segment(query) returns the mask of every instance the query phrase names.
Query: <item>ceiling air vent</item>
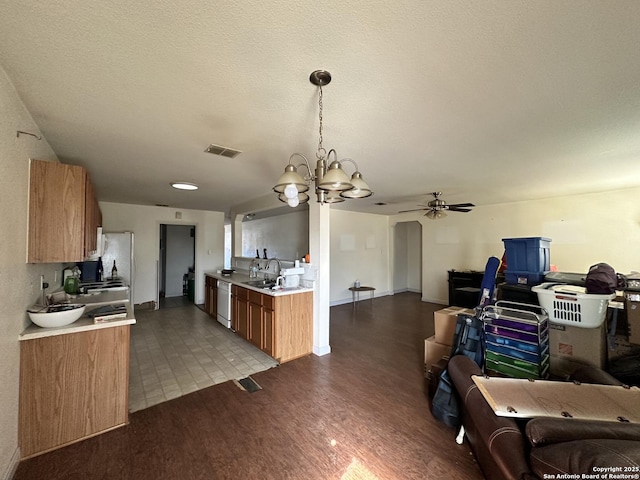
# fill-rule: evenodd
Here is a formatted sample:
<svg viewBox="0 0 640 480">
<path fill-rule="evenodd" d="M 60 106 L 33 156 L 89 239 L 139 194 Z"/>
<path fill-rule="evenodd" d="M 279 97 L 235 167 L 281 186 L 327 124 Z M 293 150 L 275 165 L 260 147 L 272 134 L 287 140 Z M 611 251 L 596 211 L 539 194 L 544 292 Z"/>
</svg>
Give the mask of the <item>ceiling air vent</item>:
<svg viewBox="0 0 640 480">
<path fill-rule="evenodd" d="M 239 155 L 241 151 L 217 145 L 211 144 L 205 150 L 205 152 L 226 157 L 230 158 L 234 158 Z"/>
</svg>

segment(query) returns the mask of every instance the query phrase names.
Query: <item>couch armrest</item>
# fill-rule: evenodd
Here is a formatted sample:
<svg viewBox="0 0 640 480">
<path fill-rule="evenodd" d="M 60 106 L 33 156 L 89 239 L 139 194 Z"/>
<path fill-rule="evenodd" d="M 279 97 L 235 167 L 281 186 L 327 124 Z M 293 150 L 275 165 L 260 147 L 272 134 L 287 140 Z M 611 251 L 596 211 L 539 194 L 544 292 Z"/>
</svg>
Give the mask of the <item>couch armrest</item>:
<svg viewBox="0 0 640 480">
<path fill-rule="evenodd" d="M 631 440 L 640 441 L 640 425 L 620 422 L 584 420 L 565 418 L 537 417 L 528 422 L 525 429 L 528 440 L 534 447 L 538 447 L 577 440 L 601 439 L 620 440 Z"/>
<path fill-rule="evenodd" d="M 496 416 L 471 378 L 472 375 L 482 375 L 482 371 L 473 360 L 463 355 L 456 355 L 450 359 L 447 369 L 450 377 L 461 399 L 462 405 L 462 416 L 465 433 L 473 451 L 474 455 L 486 477 L 495 480 L 535 478 L 528 464 L 523 433 L 514 419 Z"/>
</svg>

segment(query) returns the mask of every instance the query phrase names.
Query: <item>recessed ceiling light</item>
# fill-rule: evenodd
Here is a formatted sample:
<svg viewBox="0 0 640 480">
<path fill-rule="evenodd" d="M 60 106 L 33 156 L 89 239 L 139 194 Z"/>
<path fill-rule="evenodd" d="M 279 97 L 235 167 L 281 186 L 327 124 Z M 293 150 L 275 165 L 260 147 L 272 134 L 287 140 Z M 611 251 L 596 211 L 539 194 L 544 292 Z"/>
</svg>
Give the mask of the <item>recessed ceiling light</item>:
<svg viewBox="0 0 640 480">
<path fill-rule="evenodd" d="M 182 190 L 197 190 L 199 187 L 195 184 L 187 182 L 174 182 L 170 185 L 174 188 Z"/>
</svg>

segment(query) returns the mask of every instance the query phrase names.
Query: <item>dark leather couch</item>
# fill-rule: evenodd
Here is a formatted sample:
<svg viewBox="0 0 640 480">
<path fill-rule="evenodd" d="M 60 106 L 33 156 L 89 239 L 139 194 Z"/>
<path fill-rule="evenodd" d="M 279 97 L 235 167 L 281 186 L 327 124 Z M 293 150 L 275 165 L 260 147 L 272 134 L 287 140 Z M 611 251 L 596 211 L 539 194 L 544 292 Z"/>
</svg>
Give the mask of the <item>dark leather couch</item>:
<svg viewBox="0 0 640 480">
<path fill-rule="evenodd" d="M 558 474 L 567 474 L 592 475 L 596 478 L 616 478 L 604 477 L 605 473 L 640 475 L 640 425 L 629 423 L 578 420 L 569 418 L 535 418 L 528 421 L 496 416 L 471 378 L 472 375 L 482 375 L 480 368 L 470 359 L 462 354 L 449 360 L 448 371 L 461 400 L 466 438 L 486 478 L 491 480 L 514 479 L 538 479 L 549 478 L 561 478 Z M 574 373 L 571 379 L 585 383 L 621 385 L 616 379 L 600 369 L 592 367 L 584 367 Z"/>
</svg>

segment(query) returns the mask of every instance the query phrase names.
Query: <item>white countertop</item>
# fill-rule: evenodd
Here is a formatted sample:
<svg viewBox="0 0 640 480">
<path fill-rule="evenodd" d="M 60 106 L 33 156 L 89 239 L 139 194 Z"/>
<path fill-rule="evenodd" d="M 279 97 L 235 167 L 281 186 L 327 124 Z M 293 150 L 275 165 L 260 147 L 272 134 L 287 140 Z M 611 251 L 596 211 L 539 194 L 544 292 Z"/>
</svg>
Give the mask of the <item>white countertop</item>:
<svg viewBox="0 0 640 480">
<path fill-rule="evenodd" d="M 100 329 L 135 324 L 136 322 L 133 307 L 129 302 L 128 291 L 125 290 L 84 295 L 79 295 L 75 297 L 76 304 L 86 304 L 85 314 L 76 321 L 71 324 L 62 327 L 50 328 L 44 328 L 31 323 L 19 336 L 19 341 L 29 340 L 34 339 Z M 86 315 L 92 310 L 100 306 L 125 303 L 127 311 L 127 318 L 98 323 L 94 323 L 94 319 Z"/>
<path fill-rule="evenodd" d="M 251 278 L 248 273 L 236 272 L 229 276 L 220 274 L 222 273 L 208 271 L 203 273 L 206 275 L 215 278 L 219 280 L 235 284 L 244 288 L 272 296 L 280 296 L 296 294 L 308 292 L 314 292 L 313 288 L 302 287 L 288 288 L 283 288 L 276 290 L 251 286 L 243 282 L 255 280 L 259 280 L 263 277 L 261 275 L 257 278 Z"/>
</svg>

